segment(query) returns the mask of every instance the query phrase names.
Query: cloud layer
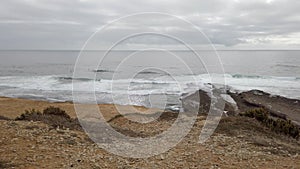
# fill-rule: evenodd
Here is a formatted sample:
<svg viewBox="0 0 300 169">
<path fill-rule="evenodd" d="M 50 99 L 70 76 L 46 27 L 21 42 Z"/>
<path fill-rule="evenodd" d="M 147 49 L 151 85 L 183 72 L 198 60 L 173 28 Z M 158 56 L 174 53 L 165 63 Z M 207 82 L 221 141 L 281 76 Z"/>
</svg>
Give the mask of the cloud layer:
<svg viewBox="0 0 300 169">
<path fill-rule="evenodd" d="M 189 1 L 175 0 L 132 0 L 128 1 L 114 0 L 106 0 L 102 1 L 94 0 L 12 0 L 1 2 L 0 11 L 0 49 L 80 49 L 88 38 L 100 27 L 120 17 L 134 13 L 145 12 L 159 12 L 172 14 L 185 19 L 191 22 L 201 29 L 209 38 L 214 45 L 221 49 L 242 49 L 246 48 L 275 49 L 299 49 L 300 45 L 300 17 L 299 13 L 300 1 L 296 0 L 227 0 L 217 0 L 203 1 L 193 0 Z M 174 22 L 170 19 L 162 17 L 134 18 L 131 24 L 122 23 L 116 24 L 111 29 L 115 30 L 107 33 L 107 37 L 100 40 L 102 45 L 111 44 L 114 39 L 113 37 L 126 32 L 130 33 L 134 29 L 152 30 L 166 32 L 171 32 L 179 34 L 184 37 L 190 39 L 191 45 L 201 45 L 202 41 L 195 38 L 193 30 Z M 146 36 L 123 45 L 147 45 L 155 43 L 161 45 L 170 45 L 170 41 L 165 41 L 162 39 Z M 140 22 L 143 20 L 147 20 L 147 22 Z"/>
</svg>

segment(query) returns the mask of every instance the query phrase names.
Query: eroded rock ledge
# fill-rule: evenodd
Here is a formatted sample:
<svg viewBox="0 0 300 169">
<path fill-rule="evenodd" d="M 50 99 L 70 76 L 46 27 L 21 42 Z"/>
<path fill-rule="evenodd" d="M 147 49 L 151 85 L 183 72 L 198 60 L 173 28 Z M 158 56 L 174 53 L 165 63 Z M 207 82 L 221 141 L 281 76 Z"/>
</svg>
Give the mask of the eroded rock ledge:
<svg viewBox="0 0 300 169">
<path fill-rule="evenodd" d="M 282 119 L 287 120 L 291 120 L 293 124 L 297 125 L 300 129 L 300 101 L 295 99 L 291 99 L 279 96 L 275 96 L 265 92 L 257 90 L 252 90 L 247 92 L 237 93 L 230 92 L 228 91 L 226 97 L 230 99 L 220 98 L 224 100 L 225 105 L 223 111 L 228 115 L 236 115 L 239 113 L 247 111 L 252 109 L 259 108 L 263 108 L 269 111 L 271 116 Z M 182 98 L 182 104 L 185 111 L 195 111 L 198 106 L 199 108 L 198 113 L 203 114 L 208 113 L 211 107 L 211 94 L 201 90 Z M 235 100 L 233 102 L 228 100 Z"/>
</svg>

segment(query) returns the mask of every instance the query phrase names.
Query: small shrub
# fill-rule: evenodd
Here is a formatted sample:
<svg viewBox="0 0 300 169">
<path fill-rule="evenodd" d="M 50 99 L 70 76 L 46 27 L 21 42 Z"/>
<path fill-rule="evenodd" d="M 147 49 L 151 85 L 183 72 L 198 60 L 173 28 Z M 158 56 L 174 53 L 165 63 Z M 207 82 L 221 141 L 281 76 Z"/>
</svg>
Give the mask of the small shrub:
<svg viewBox="0 0 300 169">
<path fill-rule="evenodd" d="M 35 118 L 40 115 L 41 115 L 41 112 L 37 110 L 33 109 L 29 109 L 31 110 L 25 110 L 25 113 L 21 114 L 20 116 L 15 119 L 16 120 L 26 120 L 30 118 L 32 118 L 33 121 L 34 119 Z"/>
<path fill-rule="evenodd" d="M 69 115 L 63 110 L 57 107 L 56 107 L 51 106 L 43 110 L 43 114 L 46 115 L 53 115 L 60 116 L 64 117 L 68 119 L 71 119 Z"/>
<path fill-rule="evenodd" d="M 6 120 L 7 121 L 11 119 L 8 118 L 0 115 L 0 120 Z"/>
<path fill-rule="evenodd" d="M 250 118 L 254 118 L 269 128 L 273 131 L 277 133 L 281 133 L 292 137 L 298 139 L 300 135 L 300 129 L 289 120 L 285 120 L 279 119 L 276 120 L 272 118 L 269 116 L 269 112 L 267 110 L 260 108 L 261 109 L 256 109 L 250 110 L 240 115 L 245 116 Z"/>
<path fill-rule="evenodd" d="M 244 113 L 243 116 L 248 116 L 246 117 L 254 118 L 259 121 L 262 122 L 267 121 L 268 119 L 269 113 L 264 109 L 252 109 L 254 110 L 250 110 Z"/>
<path fill-rule="evenodd" d="M 81 127 L 79 123 L 78 119 L 73 119 L 63 110 L 59 108 L 53 107 L 52 106 L 43 110 L 43 113 L 34 109 L 24 111 L 26 112 L 22 114 L 14 120 L 36 121 L 40 121 L 49 125 L 55 128 L 59 127 L 62 128 L 67 128 L 77 130 L 81 130 Z"/>
</svg>

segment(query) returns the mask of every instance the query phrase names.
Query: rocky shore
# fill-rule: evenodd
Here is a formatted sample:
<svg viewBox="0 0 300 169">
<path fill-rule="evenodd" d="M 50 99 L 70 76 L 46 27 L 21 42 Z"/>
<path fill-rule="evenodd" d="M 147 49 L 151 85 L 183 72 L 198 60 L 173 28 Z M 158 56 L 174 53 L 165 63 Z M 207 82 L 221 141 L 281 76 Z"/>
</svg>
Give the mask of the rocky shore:
<svg viewBox="0 0 300 169">
<path fill-rule="evenodd" d="M 295 125 L 299 123 L 300 113 L 300 105 L 297 100 L 289 99 L 277 96 L 273 96 L 260 91 L 252 91 L 241 93 L 228 93 L 236 103 L 235 105 L 227 100 L 225 104 L 225 110 L 228 114 L 224 115 L 215 133 L 203 144 L 198 143 L 199 135 L 205 123 L 206 115 L 210 105 L 210 98 L 207 93 L 200 91 L 201 100 L 197 120 L 189 133 L 177 146 L 162 154 L 148 158 L 142 159 L 126 158 L 111 154 L 100 148 L 83 132 L 76 120 L 76 115 L 72 103 L 53 103 L 20 99 L 0 98 L 0 168 L 300 168 L 300 141 L 280 133 L 275 132 L 255 119 L 238 115 L 240 113 L 259 108 L 263 108 L 270 112 L 271 117 L 292 121 Z M 155 121 L 148 124 L 139 124 L 129 121 L 127 116 L 146 116 L 140 112 L 144 112 L 147 108 L 136 107 L 136 112 L 131 112 L 128 107 L 128 113 L 125 117 L 119 115 L 113 105 L 99 105 L 108 123 L 118 131 L 132 137 L 150 137 L 162 132 L 169 128 L 177 117 L 177 113 L 165 112 Z M 42 111 L 49 106 L 53 106 L 65 111 L 57 113 Z M 188 99 L 187 108 L 198 101 L 191 95 L 182 100 Z M 34 109 L 36 110 L 22 116 L 25 110 Z M 152 109 L 147 115 L 158 112 L 159 110 Z M 32 112 L 41 112 L 33 117 Z"/>
<path fill-rule="evenodd" d="M 240 113 L 255 109 L 262 108 L 267 110 L 273 118 L 283 119 L 288 121 L 289 120 L 300 128 L 300 101 L 295 99 L 291 99 L 267 93 L 257 90 L 252 90 L 247 92 L 235 93 L 228 91 L 226 96 L 220 98 L 224 100 L 224 110 L 227 115 L 237 115 Z M 199 107 L 198 113 L 206 114 L 209 112 L 211 101 L 209 94 L 199 89 L 199 91 L 193 94 L 183 98 L 183 104 L 185 111 L 195 111 L 194 106 Z M 227 99 L 223 98 L 227 96 Z"/>
<path fill-rule="evenodd" d="M 296 125 L 300 128 L 300 103 L 298 100 L 294 99 L 290 99 L 279 96 L 269 94 L 262 91 L 254 90 L 253 91 L 245 92 L 237 94 L 238 93 L 230 93 L 230 96 L 236 101 L 237 105 L 239 108 L 239 112 L 243 112 L 256 108 L 263 108 L 269 111 L 271 116 L 275 117 L 273 118 L 278 118 L 286 120 L 290 120 Z"/>
</svg>

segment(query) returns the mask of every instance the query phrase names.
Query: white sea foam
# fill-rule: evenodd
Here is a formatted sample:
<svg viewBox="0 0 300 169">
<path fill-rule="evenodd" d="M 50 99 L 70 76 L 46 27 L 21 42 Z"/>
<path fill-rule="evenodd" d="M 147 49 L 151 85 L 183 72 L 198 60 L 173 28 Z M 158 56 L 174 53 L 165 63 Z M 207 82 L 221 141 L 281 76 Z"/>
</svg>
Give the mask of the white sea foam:
<svg viewBox="0 0 300 169">
<path fill-rule="evenodd" d="M 4 76 L 0 77 L 0 95 L 7 96 L 24 97 L 31 95 L 30 97 L 38 96 L 40 98 L 47 98 L 50 100 L 72 100 L 72 82 L 80 87 L 75 89 L 77 92 L 88 93 L 96 92 L 98 97 L 97 100 L 103 103 L 112 103 L 113 101 L 111 95 L 119 99 L 118 104 L 127 104 L 144 105 L 142 100 L 146 101 L 147 96 L 152 95 L 175 95 L 179 96 L 185 93 L 190 93 L 200 89 L 208 91 L 211 89 L 211 83 L 221 81 L 225 79 L 225 83 L 231 90 L 242 91 L 246 91 L 254 89 L 262 90 L 271 94 L 280 95 L 291 98 L 295 98 L 299 99 L 300 93 L 300 80 L 296 77 L 283 77 L 261 76 L 237 75 L 232 75 L 228 74 L 222 75 L 212 74 L 211 76 L 207 74 L 202 74 L 195 76 L 176 76 L 173 81 L 164 76 L 157 77 L 152 79 L 128 79 L 108 80 L 102 79 L 94 81 L 93 79 L 85 78 L 73 79 L 70 77 L 48 76 Z M 93 100 L 90 96 L 86 101 Z M 130 102 L 127 100 L 129 95 L 131 98 Z M 143 99 L 138 98 L 139 97 L 143 97 Z M 213 75 L 213 81 L 211 78 Z"/>
</svg>

